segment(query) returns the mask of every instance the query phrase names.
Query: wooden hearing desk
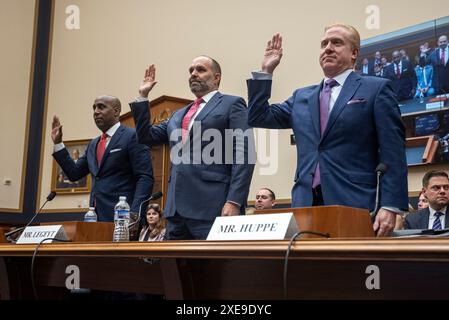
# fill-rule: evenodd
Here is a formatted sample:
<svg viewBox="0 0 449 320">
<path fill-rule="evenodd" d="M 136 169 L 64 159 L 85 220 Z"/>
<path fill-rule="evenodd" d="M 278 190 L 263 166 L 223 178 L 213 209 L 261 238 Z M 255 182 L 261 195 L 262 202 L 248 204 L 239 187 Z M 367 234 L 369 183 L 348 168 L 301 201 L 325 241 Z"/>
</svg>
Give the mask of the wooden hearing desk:
<svg viewBox="0 0 449 320">
<path fill-rule="evenodd" d="M 165 295 L 167 299 L 283 299 L 283 270 L 288 241 L 168 241 L 153 243 L 67 243 L 45 244 L 40 247 L 35 267 L 37 288 L 40 298 L 67 298 L 68 291 L 65 287 L 67 266 L 76 265 L 80 271 L 80 284 L 82 288 L 127 292 L 141 292 Z M 292 247 L 288 267 L 288 299 L 449 299 L 449 239 L 439 238 L 413 239 L 372 239 L 300 239 Z M 32 299 L 30 280 L 30 262 L 36 245 L 0 244 L 0 299 Z M 159 259 L 153 264 L 144 261 L 142 257 Z M 372 272 L 379 272 L 378 283 L 371 276 Z M 366 284 L 379 285 L 379 289 L 367 289 Z"/>
</svg>

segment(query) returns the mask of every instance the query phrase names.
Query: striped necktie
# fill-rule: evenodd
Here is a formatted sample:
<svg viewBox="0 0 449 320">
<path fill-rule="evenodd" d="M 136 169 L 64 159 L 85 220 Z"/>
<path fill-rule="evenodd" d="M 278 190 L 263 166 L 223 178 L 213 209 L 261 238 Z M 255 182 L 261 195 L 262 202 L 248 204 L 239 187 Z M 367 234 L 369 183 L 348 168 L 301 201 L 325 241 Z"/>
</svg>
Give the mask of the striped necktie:
<svg viewBox="0 0 449 320">
<path fill-rule="evenodd" d="M 435 215 L 434 213 L 435 218 L 432 229 L 435 230 L 441 230 L 442 228 L 441 219 L 440 221 L 440 216 L 444 215 L 443 214 L 442 212 L 435 212 Z"/>
</svg>

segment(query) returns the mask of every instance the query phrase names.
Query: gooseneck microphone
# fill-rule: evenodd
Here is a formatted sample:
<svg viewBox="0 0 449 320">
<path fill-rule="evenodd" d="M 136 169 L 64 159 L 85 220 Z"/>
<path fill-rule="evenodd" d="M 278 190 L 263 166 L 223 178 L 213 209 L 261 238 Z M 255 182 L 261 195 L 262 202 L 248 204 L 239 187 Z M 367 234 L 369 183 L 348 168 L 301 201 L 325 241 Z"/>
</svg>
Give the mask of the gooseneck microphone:
<svg viewBox="0 0 449 320">
<path fill-rule="evenodd" d="M 380 195 L 381 176 L 385 174 L 388 169 L 388 166 L 384 163 L 378 163 L 380 164 L 376 167 L 375 172 L 377 176 L 376 195 L 375 204 L 375 208 L 370 214 L 372 221 L 374 222 L 378 212 L 379 211 Z"/>
<path fill-rule="evenodd" d="M 7 238 L 12 235 L 18 232 L 23 230 L 27 227 L 34 221 L 37 216 L 48 202 L 53 200 L 57 194 L 55 191 L 52 191 L 47 197 L 45 202 L 30 220 L 24 227 L 18 228 L 7 233 L 5 233 L 5 238 Z"/>
<path fill-rule="evenodd" d="M 142 205 L 152 200 L 156 200 L 162 197 L 163 195 L 164 194 L 160 191 L 159 191 L 155 193 L 154 193 L 147 199 L 141 202 L 139 206 L 138 219 L 128 225 L 128 228 L 130 228 L 136 224 L 140 222 L 141 216 Z"/>
</svg>

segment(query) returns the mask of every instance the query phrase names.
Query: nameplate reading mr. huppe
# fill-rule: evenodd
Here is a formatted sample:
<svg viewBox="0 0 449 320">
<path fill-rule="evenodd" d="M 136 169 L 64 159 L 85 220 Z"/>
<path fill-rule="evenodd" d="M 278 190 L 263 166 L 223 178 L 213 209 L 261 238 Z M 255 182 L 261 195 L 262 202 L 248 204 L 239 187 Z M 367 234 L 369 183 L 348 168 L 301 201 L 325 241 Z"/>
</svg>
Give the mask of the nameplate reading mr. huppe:
<svg viewBox="0 0 449 320">
<path fill-rule="evenodd" d="M 45 239 L 50 239 L 44 243 L 52 243 L 54 239 L 67 240 L 67 237 L 65 233 L 64 229 L 62 225 L 50 225 L 46 226 L 34 226 L 25 228 L 20 237 L 16 243 L 19 244 L 28 244 L 39 243 Z"/>
<path fill-rule="evenodd" d="M 207 238 L 207 240 L 281 240 L 289 238 L 298 230 L 297 224 L 293 214 L 293 213 L 268 214 L 263 214 L 239 216 L 234 216 L 218 217 L 216 218 Z"/>
</svg>

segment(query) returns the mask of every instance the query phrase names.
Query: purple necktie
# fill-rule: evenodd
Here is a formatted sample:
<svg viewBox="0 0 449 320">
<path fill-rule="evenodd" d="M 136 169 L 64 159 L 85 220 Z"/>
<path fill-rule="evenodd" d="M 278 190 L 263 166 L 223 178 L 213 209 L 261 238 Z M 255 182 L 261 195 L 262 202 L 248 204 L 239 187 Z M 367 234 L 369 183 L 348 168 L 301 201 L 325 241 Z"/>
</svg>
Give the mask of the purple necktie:
<svg viewBox="0 0 449 320">
<path fill-rule="evenodd" d="M 320 132 L 322 137 L 328 121 L 329 115 L 329 105 L 332 89 L 333 87 L 338 85 L 337 81 L 333 79 L 329 79 L 325 81 L 323 90 L 321 91 L 320 98 Z M 312 188 L 316 188 L 320 183 L 320 173 L 319 162 L 317 164 L 314 175 L 312 184 Z"/>
</svg>

